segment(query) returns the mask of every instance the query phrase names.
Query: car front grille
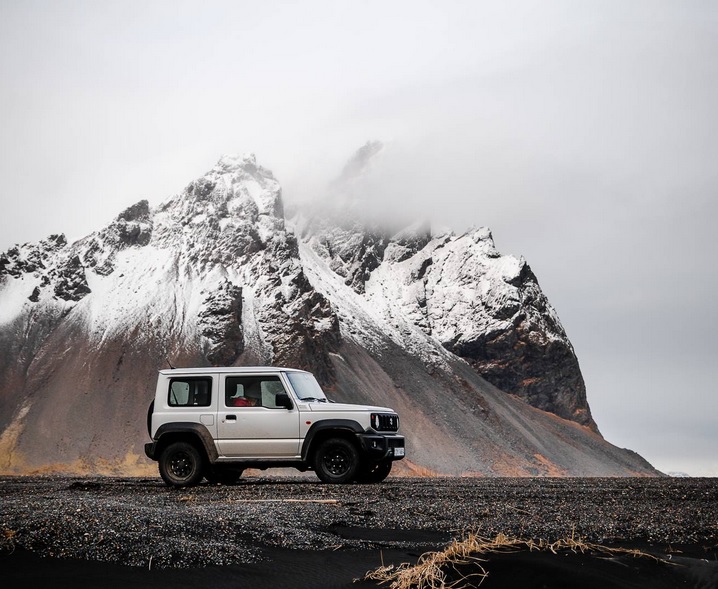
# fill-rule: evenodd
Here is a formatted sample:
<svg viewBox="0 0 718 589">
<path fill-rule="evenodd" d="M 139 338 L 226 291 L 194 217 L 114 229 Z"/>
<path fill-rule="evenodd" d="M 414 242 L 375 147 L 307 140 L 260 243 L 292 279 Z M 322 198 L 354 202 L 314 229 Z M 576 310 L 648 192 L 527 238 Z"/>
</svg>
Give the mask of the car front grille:
<svg viewBox="0 0 718 589">
<path fill-rule="evenodd" d="M 398 431 L 399 427 L 399 417 L 395 414 L 372 414 L 372 425 L 375 430 L 380 431 Z"/>
</svg>

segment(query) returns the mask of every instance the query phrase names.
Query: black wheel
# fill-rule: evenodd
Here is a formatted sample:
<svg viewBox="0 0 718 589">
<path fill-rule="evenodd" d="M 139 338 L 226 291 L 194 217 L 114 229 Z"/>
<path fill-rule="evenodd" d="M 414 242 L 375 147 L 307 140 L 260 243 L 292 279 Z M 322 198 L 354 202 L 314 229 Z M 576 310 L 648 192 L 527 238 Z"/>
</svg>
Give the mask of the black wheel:
<svg viewBox="0 0 718 589">
<path fill-rule="evenodd" d="M 159 459 L 159 471 L 162 478 L 167 485 L 177 487 L 193 486 L 200 482 L 204 475 L 204 460 L 202 455 L 192 444 L 185 442 L 176 442 L 171 444 L 163 450 Z"/>
<path fill-rule="evenodd" d="M 358 483 L 378 483 L 383 481 L 390 474 L 393 464 L 391 460 L 385 460 L 387 461 L 367 463 L 359 472 L 356 479 Z"/>
<path fill-rule="evenodd" d="M 342 484 L 351 482 L 355 478 L 359 465 L 359 456 L 356 447 L 348 440 L 341 438 L 330 438 L 321 443 L 314 457 L 314 468 L 317 475 L 324 483 Z"/>
<path fill-rule="evenodd" d="M 229 469 L 215 466 L 209 469 L 205 476 L 205 477 L 210 483 L 228 485 L 236 484 L 240 479 L 244 469 Z"/>
</svg>

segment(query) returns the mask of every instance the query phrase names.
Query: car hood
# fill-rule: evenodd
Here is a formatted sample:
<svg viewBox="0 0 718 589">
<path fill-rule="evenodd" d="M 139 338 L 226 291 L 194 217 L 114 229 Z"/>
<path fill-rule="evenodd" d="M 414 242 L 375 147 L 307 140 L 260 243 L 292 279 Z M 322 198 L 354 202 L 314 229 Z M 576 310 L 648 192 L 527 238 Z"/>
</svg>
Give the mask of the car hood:
<svg viewBox="0 0 718 589">
<path fill-rule="evenodd" d="M 327 412 L 346 411 L 365 412 L 388 413 L 397 414 L 394 410 L 386 407 L 368 406 L 364 405 L 340 403 L 309 402 L 308 405 L 310 411 L 317 412 Z"/>
</svg>

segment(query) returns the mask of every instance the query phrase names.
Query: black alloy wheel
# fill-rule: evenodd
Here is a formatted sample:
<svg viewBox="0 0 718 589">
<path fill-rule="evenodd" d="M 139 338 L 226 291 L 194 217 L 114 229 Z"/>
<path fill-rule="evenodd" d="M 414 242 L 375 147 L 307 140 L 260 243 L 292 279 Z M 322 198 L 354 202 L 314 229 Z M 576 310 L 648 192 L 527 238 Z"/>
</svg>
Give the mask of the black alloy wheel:
<svg viewBox="0 0 718 589">
<path fill-rule="evenodd" d="M 193 445 L 187 442 L 176 442 L 169 445 L 162 453 L 159 460 L 159 469 L 161 477 L 167 485 L 177 487 L 183 487 L 196 485 L 203 478 L 204 462 L 202 455 Z"/>
<path fill-rule="evenodd" d="M 324 483 L 340 484 L 349 483 L 355 478 L 359 465 L 359 456 L 356 447 L 349 440 L 342 438 L 330 438 L 321 443 L 315 455 L 314 466 L 317 475 Z"/>
</svg>

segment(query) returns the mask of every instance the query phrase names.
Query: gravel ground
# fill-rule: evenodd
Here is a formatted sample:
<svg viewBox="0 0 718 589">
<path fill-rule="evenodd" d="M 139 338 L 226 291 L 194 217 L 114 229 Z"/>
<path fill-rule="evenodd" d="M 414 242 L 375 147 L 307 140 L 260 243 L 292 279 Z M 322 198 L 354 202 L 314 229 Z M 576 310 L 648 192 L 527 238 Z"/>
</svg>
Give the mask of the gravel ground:
<svg viewBox="0 0 718 589">
<path fill-rule="evenodd" d="M 207 566 L 260 562 L 266 550 L 287 548 L 300 550 L 437 549 L 471 531 L 490 538 L 500 532 L 524 538 L 553 540 L 573 535 L 586 541 L 612 545 L 654 546 L 661 549 L 682 547 L 716 561 L 718 549 L 718 479 L 684 479 L 662 478 L 618 479 L 390 478 L 382 484 L 335 486 L 322 484 L 311 478 L 247 477 L 234 486 L 204 485 L 189 489 L 176 490 L 165 487 L 159 479 L 121 478 L 0 477 L 0 550 L 26 549 L 42 556 L 85 559 L 154 568 Z"/>
</svg>

